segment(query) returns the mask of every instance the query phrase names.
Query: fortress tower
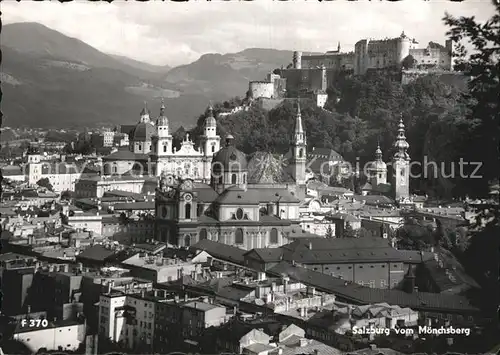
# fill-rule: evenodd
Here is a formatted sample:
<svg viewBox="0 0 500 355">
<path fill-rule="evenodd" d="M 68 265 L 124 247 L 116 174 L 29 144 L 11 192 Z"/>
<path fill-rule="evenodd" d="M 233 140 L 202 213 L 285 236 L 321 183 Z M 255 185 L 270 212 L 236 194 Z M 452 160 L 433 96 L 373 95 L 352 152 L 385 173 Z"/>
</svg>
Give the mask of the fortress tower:
<svg viewBox="0 0 500 355">
<path fill-rule="evenodd" d="M 296 69 L 301 69 L 302 56 L 302 52 L 300 51 L 294 51 L 293 54 L 293 68 Z"/>
</svg>

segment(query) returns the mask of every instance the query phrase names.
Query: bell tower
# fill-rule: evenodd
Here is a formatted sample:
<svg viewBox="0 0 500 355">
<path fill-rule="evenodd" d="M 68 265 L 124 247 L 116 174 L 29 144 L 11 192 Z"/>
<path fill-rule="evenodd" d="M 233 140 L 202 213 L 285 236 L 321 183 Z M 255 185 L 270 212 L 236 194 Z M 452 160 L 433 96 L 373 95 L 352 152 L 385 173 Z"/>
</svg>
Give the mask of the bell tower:
<svg viewBox="0 0 500 355">
<path fill-rule="evenodd" d="M 398 134 L 394 146 L 396 151 L 392 161 L 393 171 L 393 181 L 394 197 L 396 201 L 400 201 L 409 198 L 409 166 L 410 158 L 407 152 L 409 145 L 406 140 L 405 133 L 405 128 L 402 117 L 401 118 L 398 127 Z"/>
<path fill-rule="evenodd" d="M 216 130 L 217 128 L 217 124 L 213 114 L 213 109 L 211 104 L 208 109 L 208 114 L 206 118 L 204 126 L 203 145 L 202 150 L 203 148 L 204 155 L 208 157 L 212 157 L 220 148 L 220 138 L 217 134 Z"/>
<path fill-rule="evenodd" d="M 290 163 L 291 169 L 291 173 L 297 185 L 305 185 L 306 181 L 306 168 L 307 146 L 306 136 L 303 129 L 300 106 L 300 102 L 298 102 L 296 115 L 295 120 L 295 124 L 294 131 L 291 136 L 290 143 L 290 147 L 291 159 Z"/>
</svg>

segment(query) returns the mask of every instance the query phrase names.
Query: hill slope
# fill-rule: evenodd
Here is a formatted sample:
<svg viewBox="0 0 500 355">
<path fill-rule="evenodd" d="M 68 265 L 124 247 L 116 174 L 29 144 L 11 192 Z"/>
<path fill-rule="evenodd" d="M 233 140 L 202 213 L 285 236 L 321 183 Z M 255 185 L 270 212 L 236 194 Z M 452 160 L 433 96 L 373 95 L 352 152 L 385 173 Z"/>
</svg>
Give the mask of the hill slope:
<svg viewBox="0 0 500 355">
<path fill-rule="evenodd" d="M 174 129 L 182 124 L 186 127 L 194 125 L 200 113 L 204 111 L 210 100 L 222 101 L 237 95 L 244 96 L 248 87 L 248 80 L 262 80 L 268 72 L 289 62 L 293 52 L 262 49 L 250 49 L 234 54 L 211 54 L 202 56 L 197 62 L 171 69 L 163 78 L 162 70 L 169 68 L 152 66 L 127 58 L 107 55 L 77 39 L 71 38 L 37 23 L 18 23 L 4 26 L 2 33 L 3 62 L 0 77 L 4 94 L 2 105 L 5 125 L 14 126 L 27 125 L 41 127 L 91 127 L 97 124 L 130 124 L 136 122 L 144 101 L 149 101 L 152 109 L 159 105 L 160 98 L 165 97 L 166 112 Z"/>
<path fill-rule="evenodd" d="M 248 82 L 254 80 L 264 80 L 267 74 L 276 68 L 287 65 L 291 61 L 292 55 L 292 51 L 252 48 L 237 53 L 225 54 L 206 54 L 202 56 L 196 61 L 190 64 L 176 67 L 170 70 L 165 77 L 166 82 L 179 88 L 184 92 L 203 94 L 209 93 L 228 97 L 239 96 L 244 96 L 248 88 Z"/>
</svg>

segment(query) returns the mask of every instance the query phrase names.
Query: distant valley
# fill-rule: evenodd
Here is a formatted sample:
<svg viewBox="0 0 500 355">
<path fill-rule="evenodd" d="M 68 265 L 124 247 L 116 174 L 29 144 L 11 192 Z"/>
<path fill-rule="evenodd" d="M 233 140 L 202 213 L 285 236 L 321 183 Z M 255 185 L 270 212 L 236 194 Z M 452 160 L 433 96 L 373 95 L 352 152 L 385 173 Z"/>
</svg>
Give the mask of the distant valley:
<svg viewBox="0 0 500 355">
<path fill-rule="evenodd" d="M 249 49 L 233 54 L 206 54 L 193 63 L 172 68 L 168 66 L 157 66 L 121 56 L 105 54 L 77 39 L 71 38 L 37 23 L 17 23 L 4 26 L 2 30 L 2 43 L 3 57 L 1 78 L 3 93 L 2 111 L 4 115 L 4 126 L 31 126 L 53 128 L 74 128 L 104 125 L 130 124 L 137 121 L 144 101 L 148 101 L 150 108 L 156 116 L 161 98 L 165 98 L 166 112 L 173 127 L 194 125 L 200 113 L 204 111 L 210 100 L 222 101 L 237 95 L 244 96 L 247 90 L 249 80 L 261 80 L 274 68 L 287 65 L 291 61 L 292 52 L 269 49 Z"/>
</svg>

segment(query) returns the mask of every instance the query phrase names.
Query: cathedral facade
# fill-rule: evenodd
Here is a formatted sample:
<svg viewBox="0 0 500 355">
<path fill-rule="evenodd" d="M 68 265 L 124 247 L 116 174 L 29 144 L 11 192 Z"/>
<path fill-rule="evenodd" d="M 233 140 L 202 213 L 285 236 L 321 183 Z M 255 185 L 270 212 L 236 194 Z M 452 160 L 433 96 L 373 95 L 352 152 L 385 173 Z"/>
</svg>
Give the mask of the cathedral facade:
<svg viewBox="0 0 500 355">
<path fill-rule="evenodd" d="M 134 166 L 139 166 L 147 174 L 157 176 L 171 174 L 183 178 L 199 182 L 210 182 L 212 156 L 220 149 L 220 138 L 217 134 L 215 119 L 211 110 L 205 126 L 205 131 L 202 137 L 200 147 L 196 148 L 194 143 L 187 134 L 181 145 L 180 149 L 176 150 L 173 144 L 173 137 L 170 132 L 169 121 L 165 114 L 165 107 L 162 101 L 159 115 L 154 122 L 151 118 L 151 114 L 146 105 L 140 113 L 140 121 L 128 132 L 129 140 L 129 151 L 117 151 L 102 159 L 106 164 L 108 174 L 124 174 Z"/>
</svg>

